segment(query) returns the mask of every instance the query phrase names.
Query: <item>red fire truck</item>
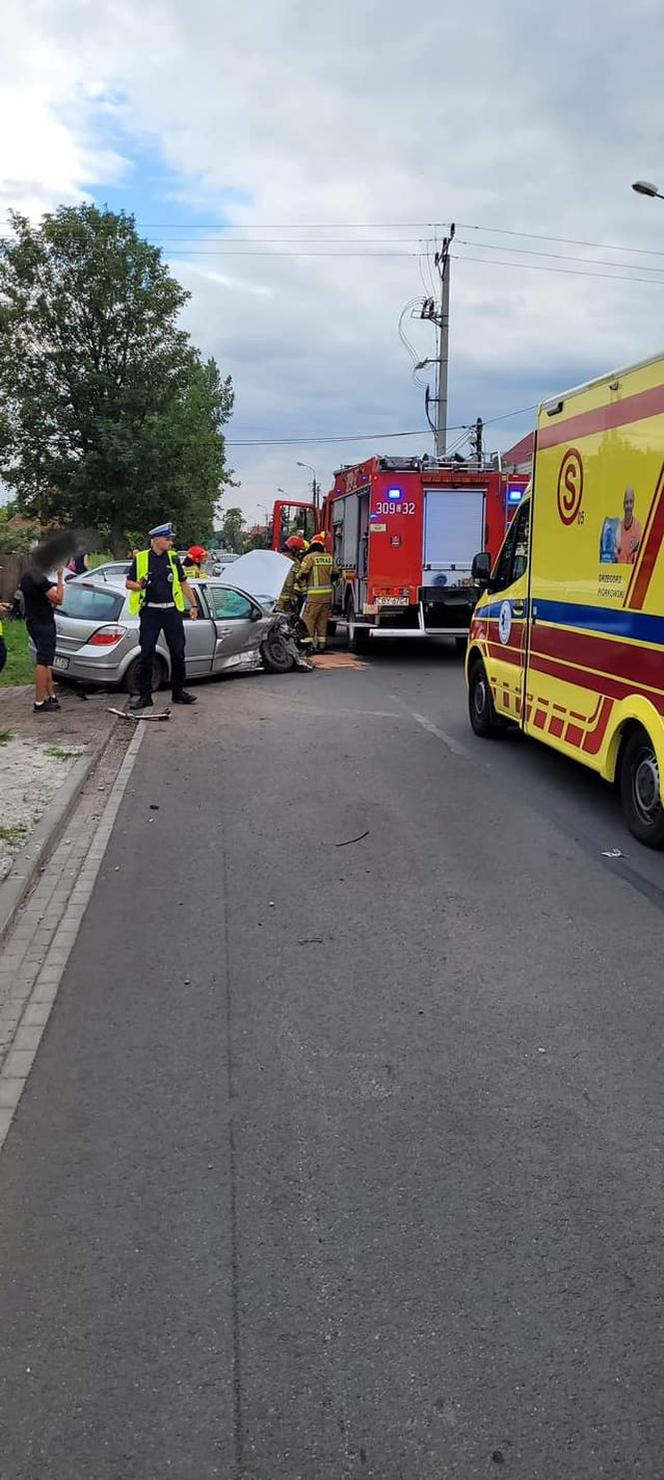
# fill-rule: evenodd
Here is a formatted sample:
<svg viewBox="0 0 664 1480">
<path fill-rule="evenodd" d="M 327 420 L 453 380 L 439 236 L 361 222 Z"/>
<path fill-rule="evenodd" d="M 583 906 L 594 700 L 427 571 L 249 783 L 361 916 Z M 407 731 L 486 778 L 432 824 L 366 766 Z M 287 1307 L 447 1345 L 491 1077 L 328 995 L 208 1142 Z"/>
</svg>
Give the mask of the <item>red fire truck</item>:
<svg viewBox="0 0 664 1480">
<path fill-rule="evenodd" d="M 478 592 L 470 579 L 473 555 L 487 549 L 495 559 L 511 516 L 528 482 L 527 476 L 504 476 L 499 467 L 428 461 L 420 458 L 374 457 L 359 464 L 340 468 L 320 511 L 311 504 L 275 503 L 272 545 L 278 550 L 295 527 L 308 536 L 322 527 L 343 574 L 335 594 L 334 616 L 338 624 L 347 623 L 351 644 L 358 645 L 367 638 L 426 637 L 436 634 L 455 636 L 464 644 Z"/>
</svg>

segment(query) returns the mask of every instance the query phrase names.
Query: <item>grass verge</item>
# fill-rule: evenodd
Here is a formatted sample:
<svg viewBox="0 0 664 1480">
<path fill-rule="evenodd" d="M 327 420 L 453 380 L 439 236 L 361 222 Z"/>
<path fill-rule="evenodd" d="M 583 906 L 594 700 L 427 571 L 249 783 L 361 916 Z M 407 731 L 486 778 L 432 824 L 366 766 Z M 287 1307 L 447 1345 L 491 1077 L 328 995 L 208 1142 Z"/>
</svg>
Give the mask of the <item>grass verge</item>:
<svg viewBox="0 0 664 1480">
<path fill-rule="evenodd" d="M 28 653 L 28 635 L 24 622 L 15 620 L 9 621 L 5 620 L 3 633 L 8 655 L 6 665 L 0 676 L 0 686 L 32 684 L 34 680 L 34 667 Z"/>
</svg>

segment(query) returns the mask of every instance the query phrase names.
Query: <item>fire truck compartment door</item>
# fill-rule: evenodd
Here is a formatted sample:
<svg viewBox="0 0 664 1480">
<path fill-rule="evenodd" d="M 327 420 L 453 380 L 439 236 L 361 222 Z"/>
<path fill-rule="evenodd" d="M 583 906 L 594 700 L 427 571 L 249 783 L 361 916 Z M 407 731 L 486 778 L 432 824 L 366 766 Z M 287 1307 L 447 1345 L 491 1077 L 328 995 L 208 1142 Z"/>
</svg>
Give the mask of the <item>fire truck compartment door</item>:
<svg viewBox="0 0 664 1480">
<path fill-rule="evenodd" d="M 456 569 L 465 574 L 469 572 L 474 555 L 484 547 L 484 509 L 485 493 L 484 489 L 444 487 L 425 490 L 425 513 L 423 567 L 424 571 L 448 571 Z"/>
<path fill-rule="evenodd" d="M 343 509 L 343 533 L 341 551 L 341 557 L 344 567 L 356 568 L 357 562 L 359 515 L 358 498 L 356 493 L 346 496 L 341 502 Z"/>
</svg>

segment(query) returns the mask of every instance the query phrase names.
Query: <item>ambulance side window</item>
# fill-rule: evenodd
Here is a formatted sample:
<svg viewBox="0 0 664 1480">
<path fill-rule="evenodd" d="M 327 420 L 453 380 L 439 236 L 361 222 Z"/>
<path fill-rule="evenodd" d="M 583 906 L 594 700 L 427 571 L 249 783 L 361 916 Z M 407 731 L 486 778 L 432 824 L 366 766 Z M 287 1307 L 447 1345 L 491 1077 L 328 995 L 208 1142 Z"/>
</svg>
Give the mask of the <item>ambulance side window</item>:
<svg viewBox="0 0 664 1480">
<path fill-rule="evenodd" d="M 517 511 L 503 546 L 495 576 L 492 582 L 492 589 L 499 591 L 508 588 L 527 571 L 528 557 L 530 503 L 528 499 Z"/>
</svg>

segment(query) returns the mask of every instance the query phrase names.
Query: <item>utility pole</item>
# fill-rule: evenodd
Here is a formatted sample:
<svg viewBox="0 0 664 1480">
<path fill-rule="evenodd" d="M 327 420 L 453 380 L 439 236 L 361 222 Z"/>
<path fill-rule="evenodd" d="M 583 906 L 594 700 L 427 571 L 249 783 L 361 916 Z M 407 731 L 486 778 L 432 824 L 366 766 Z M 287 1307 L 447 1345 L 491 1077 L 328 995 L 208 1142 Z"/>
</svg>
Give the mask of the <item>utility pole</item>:
<svg viewBox="0 0 664 1480">
<path fill-rule="evenodd" d="M 455 226 L 452 222 L 450 229 L 450 235 L 444 239 L 441 252 L 436 254 L 435 260 L 441 279 L 441 299 L 437 388 L 437 411 L 435 445 L 437 458 L 444 458 L 446 453 L 447 433 L 448 381 L 450 296 L 450 248 L 455 232 Z"/>
<path fill-rule="evenodd" d="M 427 394 L 426 401 L 427 417 L 434 433 L 436 458 L 443 459 L 446 453 L 447 427 L 450 297 L 450 247 L 455 234 L 455 226 L 452 222 L 449 235 L 443 239 L 441 250 L 435 253 L 434 262 L 440 276 L 441 288 L 440 308 L 435 304 L 433 299 L 424 300 L 420 317 L 436 324 L 438 328 L 438 348 L 436 386 L 436 393 L 433 398 Z M 434 424 L 429 416 L 429 407 L 433 402 L 436 406 L 436 419 Z"/>
</svg>

